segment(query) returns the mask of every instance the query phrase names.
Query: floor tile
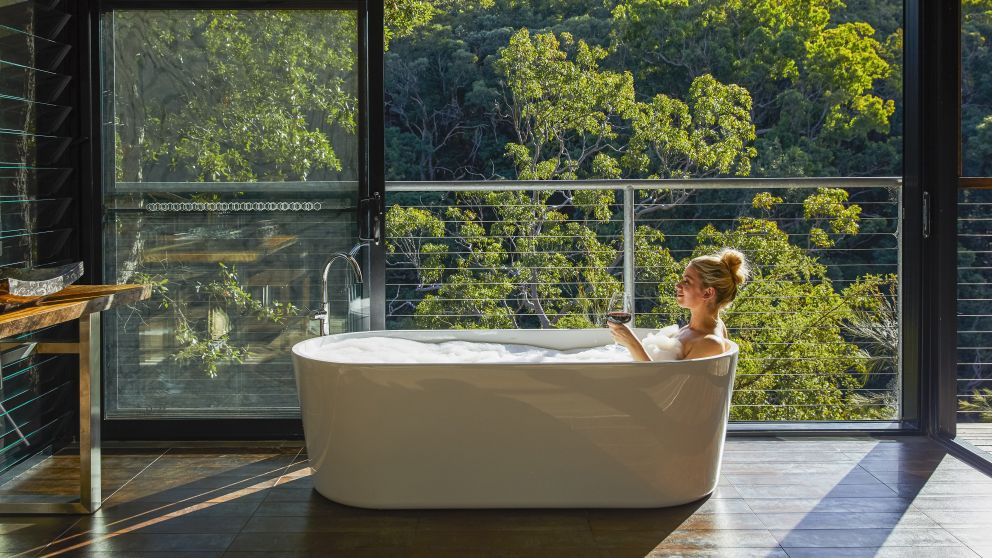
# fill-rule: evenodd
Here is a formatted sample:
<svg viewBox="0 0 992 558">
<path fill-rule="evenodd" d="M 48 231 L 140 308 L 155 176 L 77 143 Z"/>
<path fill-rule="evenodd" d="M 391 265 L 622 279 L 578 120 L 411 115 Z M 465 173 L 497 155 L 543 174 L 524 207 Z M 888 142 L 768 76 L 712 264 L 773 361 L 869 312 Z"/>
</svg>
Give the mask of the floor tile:
<svg viewBox="0 0 992 558">
<path fill-rule="evenodd" d="M 767 548 L 730 548 L 708 549 L 681 549 L 677 551 L 669 550 L 653 551 L 647 555 L 647 558 L 671 558 L 676 556 L 682 558 L 789 558 L 787 552 L 783 549 L 779 547 L 771 547 Z"/>
<path fill-rule="evenodd" d="M 236 536 L 232 534 L 186 534 L 179 536 L 174 534 L 130 532 L 114 536 L 96 533 L 83 540 L 70 542 L 45 551 L 50 552 L 58 549 L 73 550 L 90 551 L 124 553 L 153 551 L 158 552 L 213 551 L 220 552 L 226 550 Z"/>
<path fill-rule="evenodd" d="M 873 498 L 842 498 L 827 497 L 823 498 L 758 498 L 745 500 L 750 509 L 756 513 L 807 513 L 814 512 L 829 513 L 882 512 L 901 513 L 909 509 L 913 504 L 913 500 L 895 497 Z"/>
<path fill-rule="evenodd" d="M 184 513 L 178 516 L 167 514 L 147 514 L 135 518 L 122 520 L 114 520 L 102 517 L 81 519 L 73 528 L 72 532 L 112 533 L 127 530 L 136 529 L 143 533 L 200 534 L 236 534 L 242 531 L 250 518 L 243 516 L 216 516 L 202 517 Z"/>
<path fill-rule="evenodd" d="M 984 528 L 992 530 L 992 513 L 976 513 L 969 511 L 926 510 L 925 510 L 923 513 L 940 525 L 945 527 L 974 528 Z"/>
<path fill-rule="evenodd" d="M 981 548 L 992 547 L 992 529 L 985 527 L 962 527 L 954 525 L 950 525 L 944 528 L 962 542 L 972 548 Z"/>
<path fill-rule="evenodd" d="M 810 529 L 770 530 L 781 546 L 787 549 L 795 547 L 864 547 L 897 546 L 901 547 L 920 546 L 957 546 L 961 544 L 956 538 L 942 528 L 899 528 L 863 529 Z"/>
<path fill-rule="evenodd" d="M 420 520 L 414 515 L 405 516 L 386 512 L 375 516 L 355 517 L 333 516 L 326 517 L 314 516 L 256 516 L 247 521 L 242 530 L 246 533 L 285 533 L 371 531 L 398 529 L 416 529 Z"/>
<path fill-rule="evenodd" d="M 992 497 L 982 496 L 917 496 L 911 499 L 912 505 L 918 509 L 925 511 L 935 510 L 956 511 L 981 512 L 992 512 Z"/>
<path fill-rule="evenodd" d="M 221 558 L 224 553 L 220 551 L 154 551 L 132 550 L 106 550 L 80 549 L 75 551 L 59 552 L 52 550 L 44 550 L 37 558 L 162 558 Z"/>
<path fill-rule="evenodd" d="M 965 546 L 935 547 L 909 547 L 890 546 L 886 547 L 862 548 L 837 547 L 823 548 L 786 548 L 789 558 L 976 558 L 980 556 Z"/>
<path fill-rule="evenodd" d="M 242 533 L 235 538 L 227 550 L 234 551 L 285 551 L 291 549 L 309 552 L 314 551 L 341 551 L 360 548 L 399 549 L 410 549 L 415 539 L 415 531 L 411 529 L 395 529 L 370 532 L 346 532 L 262 533 Z"/>
<path fill-rule="evenodd" d="M 849 485 L 844 484 L 817 483 L 813 481 L 808 485 L 753 485 L 747 486 L 739 485 L 735 488 L 745 500 L 758 499 L 815 498 L 887 498 L 899 496 L 894 489 L 889 487 L 882 483 Z"/>
<path fill-rule="evenodd" d="M 681 549 L 689 550 L 735 548 L 758 548 L 765 549 L 779 546 L 778 542 L 768 530 L 762 529 L 740 529 L 738 530 L 718 530 L 714 531 L 692 530 L 677 530 L 667 536 L 655 546 L 654 551 L 668 550 L 675 552 Z"/>
<path fill-rule="evenodd" d="M 914 511 L 906 511 L 898 513 L 870 512 L 830 513 L 819 512 L 801 513 L 760 513 L 756 515 L 765 528 L 773 530 L 836 529 L 862 529 L 908 527 L 916 527 L 935 528 L 939 526 L 936 522 L 922 512 Z"/>
<path fill-rule="evenodd" d="M 774 485 L 798 486 L 807 485 L 814 479 L 817 483 L 834 485 L 841 484 L 877 484 L 886 482 L 877 478 L 867 471 L 859 468 L 839 470 L 835 472 L 819 472 L 811 479 L 811 473 L 746 473 L 726 474 L 726 478 L 735 486 Z"/>
</svg>

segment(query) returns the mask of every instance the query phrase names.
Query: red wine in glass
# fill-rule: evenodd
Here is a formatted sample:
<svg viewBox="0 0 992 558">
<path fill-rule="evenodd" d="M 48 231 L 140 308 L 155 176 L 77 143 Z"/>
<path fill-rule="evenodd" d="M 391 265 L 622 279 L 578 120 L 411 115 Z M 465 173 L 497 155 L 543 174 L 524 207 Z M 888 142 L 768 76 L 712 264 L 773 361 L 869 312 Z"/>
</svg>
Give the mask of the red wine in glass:
<svg viewBox="0 0 992 558">
<path fill-rule="evenodd" d="M 623 324 L 629 323 L 631 319 L 631 315 L 629 312 L 617 311 L 607 313 L 607 320 L 614 323 Z"/>
<path fill-rule="evenodd" d="M 623 293 L 618 292 L 611 295 L 607 308 L 606 317 L 607 321 L 618 324 L 625 324 L 631 321 L 632 316 L 631 311 L 630 297 Z"/>
</svg>

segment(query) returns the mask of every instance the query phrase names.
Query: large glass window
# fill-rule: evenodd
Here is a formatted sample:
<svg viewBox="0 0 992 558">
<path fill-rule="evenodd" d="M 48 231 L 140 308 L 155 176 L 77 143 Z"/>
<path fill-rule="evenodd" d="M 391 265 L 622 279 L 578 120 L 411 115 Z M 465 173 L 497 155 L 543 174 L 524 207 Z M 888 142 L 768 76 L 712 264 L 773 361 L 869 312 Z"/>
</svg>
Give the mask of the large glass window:
<svg viewBox="0 0 992 558">
<path fill-rule="evenodd" d="M 658 327 L 686 319 L 672 298 L 673 283 L 690 258 L 726 245 L 742 249 L 753 263 L 754 278 L 726 316 L 732 335 L 744 346 L 731 418 L 742 420 L 891 420 L 900 418 L 900 296 L 902 133 L 902 1 L 831 3 L 746 1 L 648 2 L 637 0 L 578 2 L 475 0 L 434 12 L 430 24 L 395 30 L 386 55 L 387 271 L 386 324 L 395 328 L 490 327 L 594 327 L 611 292 L 634 288 L 637 326 Z M 625 275 L 624 243 L 634 242 L 633 264 Z"/>
<path fill-rule="evenodd" d="M 359 168 L 358 29 L 357 12 L 333 10 L 307 11 L 119 10 L 102 16 L 105 229 L 104 272 L 106 282 L 153 284 L 155 294 L 149 301 L 114 312 L 105 325 L 106 413 L 109 418 L 169 418 L 211 416 L 258 417 L 299 414 L 290 356 L 292 344 L 309 336 L 308 315 L 321 305 L 320 272 L 331 253 L 348 251 L 355 242 Z M 340 332 L 348 326 L 350 292 L 334 292 L 331 327 Z M 345 285 L 346 276 L 340 268 L 331 284 Z"/>
<path fill-rule="evenodd" d="M 967 1 L 962 3 L 961 129 L 962 149 L 962 177 L 977 177 L 963 180 L 958 195 L 958 240 L 957 341 L 957 428 L 958 440 L 967 442 L 984 451 L 992 458 L 992 194 L 992 190 L 985 189 L 992 183 L 992 76 L 992 51 L 988 43 L 992 36 L 992 7 L 987 2 Z"/>
</svg>

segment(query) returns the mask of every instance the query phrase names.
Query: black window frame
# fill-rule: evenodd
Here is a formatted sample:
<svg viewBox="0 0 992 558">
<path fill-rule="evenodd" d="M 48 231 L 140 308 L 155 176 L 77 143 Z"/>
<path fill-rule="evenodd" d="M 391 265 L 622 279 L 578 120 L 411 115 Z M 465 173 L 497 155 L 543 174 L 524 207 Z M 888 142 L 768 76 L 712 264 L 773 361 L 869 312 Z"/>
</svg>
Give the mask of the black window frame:
<svg viewBox="0 0 992 558">
<path fill-rule="evenodd" d="M 959 150 L 960 2 L 932 2 L 904 0 L 904 85 L 902 261 L 902 417 L 890 428 L 871 423 L 753 424 L 732 428 L 730 435 L 822 435 L 883 434 L 930 435 L 960 457 L 967 452 L 954 442 L 955 314 L 956 204 Z M 79 72 L 90 79 L 81 85 L 78 99 L 82 129 L 91 131 L 79 164 L 84 187 L 81 211 L 83 257 L 95 283 L 101 280 L 102 189 L 101 185 L 99 27 L 101 13 L 117 9 L 357 9 L 360 16 L 360 71 L 365 70 L 360 91 L 360 145 L 363 161 L 361 194 L 364 199 L 385 194 L 383 63 L 384 9 L 380 0 L 79 0 Z M 113 440 L 209 440 L 290 439 L 303 437 L 300 419 L 104 420 L 104 437 Z M 381 243 L 369 252 L 372 302 L 385 301 L 385 251 Z M 373 304 L 372 329 L 381 329 L 384 324 L 384 305 Z M 364 203 L 361 230 L 369 231 L 374 209 Z M 925 215 L 924 196 L 929 196 L 929 213 Z M 924 225 L 929 226 L 930 236 L 923 238 Z"/>
</svg>

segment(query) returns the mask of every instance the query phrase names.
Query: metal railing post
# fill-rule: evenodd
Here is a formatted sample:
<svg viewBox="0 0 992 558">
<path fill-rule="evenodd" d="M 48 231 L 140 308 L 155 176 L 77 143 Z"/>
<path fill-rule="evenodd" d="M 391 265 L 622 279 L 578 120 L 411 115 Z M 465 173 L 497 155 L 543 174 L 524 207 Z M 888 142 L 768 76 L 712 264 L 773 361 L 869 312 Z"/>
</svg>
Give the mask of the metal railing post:
<svg viewBox="0 0 992 558">
<path fill-rule="evenodd" d="M 635 325 L 636 311 L 635 284 L 635 269 L 634 265 L 635 251 L 635 226 L 634 201 L 635 191 L 633 185 L 628 184 L 623 187 L 623 213 L 624 217 L 623 226 L 623 281 L 625 293 L 630 297 L 631 307 L 631 325 Z"/>
</svg>

